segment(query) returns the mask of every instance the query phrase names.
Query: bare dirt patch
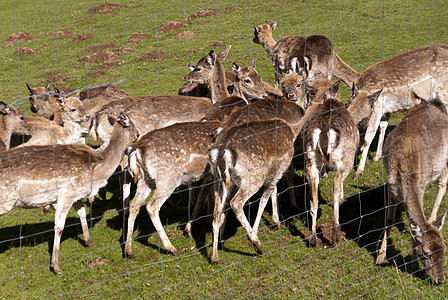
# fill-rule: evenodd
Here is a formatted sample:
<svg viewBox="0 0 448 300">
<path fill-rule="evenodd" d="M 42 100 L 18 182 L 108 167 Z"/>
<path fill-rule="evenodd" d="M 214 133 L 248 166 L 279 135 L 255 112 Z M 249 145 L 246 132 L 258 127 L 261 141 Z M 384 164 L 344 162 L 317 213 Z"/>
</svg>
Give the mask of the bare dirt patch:
<svg viewBox="0 0 448 300">
<path fill-rule="evenodd" d="M 17 49 L 14 53 L 14 55 L 20 54 L 23 55 L 27 55 L 36 53 L 37 51 L 36 49 L 28 48 L 24 47 L 21 47 L 17 52 Z"/>
<path fill-rule="evenodd" d="M 34 39 L 33 35 L 28 33 L 22 32 L 17 32 L 19 33 L 14 33 L 10 35 L 8 39 L 6 41 L 12 42 L 21 41 L 31 40 Z"/>
<path fill-rule="evenodd" d="M 123 5 L 106 2 L 100 5 L 93 7 L 89 10 L 89 12 L 103 14 L 112 12 L 116 10 L 124 7 Z"/>
<path fill-rule="evenodd" d="M 334 224 L 332 220 L 331 220 L 324 223 L 317 224 L 317 242 L 316 246 L 320 246 L 321 247 L 326 246 L 330 246 L 330 241 L 332 241 L 334 232 L 333 229 Z M 305 240 L 309 241 L 311 236 L 311 231 L 306 227 L 305 227 L 301 229 L 301 233 L 305 236 Z M 341 230 L 339 230 L 339 234 L 340 236 L 339 240 L 343 240 L 345 236 L 345 233 Z"/>
<path fill-rule="evenodd" d="M 73 33 L 72 32 L 70 29 L 61 29 L 63 30 L 59 30 L 52 33 L 49 33 L 49 35 L 62 38 L 71 38 Z"/>
<path fill-rule="evenodd" d="M 107 43 L 105 44 L 98 45 L 88 48 L 86 51 L 87 53 L 103 51 L 103 50 L 112 48 L 116 48 L 118 46 L 114 43 Z"/>
<path fill-rule="evenodd" d="M 133 32 L 129 41 L 129 43 L 138 43 L 142 41 L 151 39 L 152 37 L 153 36 L 143 33 Z"/>
<path fill-rule="evenodd" d="M 99 70 L 95 72 L 88 72 L 87 75 L 89 77 L 96 78 L 101 77 L 106 75 L 106 72 L 103 70 Z"/>
<path fill-rule="evenodd" d="M 78 59 L 78 62 L 84 62 L 86 66 L 93 63 L 110 63 L 114 61 L 115 60 L 120 59 L 122 54 L 125 53 L 129 53 L 133 51 L 133 49 L 128 47 L 124 48 L 116 48 L 104 51 L 95 49 L 96 50 L 94 54 L 85 56 L 85 57 Z"/>
<path fill-rule="evenodd" d="M 79 33 L 81 34 L 79 34 L 74 37 L 73 36 L 73 41 L 82 41 L 94 38 L 94 34 L 93 33 L 85 34 Z"/>
<path fill-rule="evenodd" d="M 110 262 L 104 257 L 106 256 L 101 256 L 91 260 L 87 260 L 83 262 L 86 265 L 91 268 L 95 267 L 96 266 L 108 265 Z"/>
<path fill-rule="evenodd" d="M 150 61 L 161 60 L 165 59 L 167 55 L 165 52 L 161 51 L 151 51 L 137 59 L 139 61 Z"/>
<path fill-rule="evenodd" d="M 217 10 L 213 9 L 204 9 L 206 10 L 202 10 L 188 17 L 189 20 L 193 20 L 198 18 L 214 16 L 217 16 Z"/>
<path fill-rule="evenodd" d="M 98 70 L 103 69 L 110 69 L 120 65 L 122 64 L 119 62 L 107 62 L 102 64 L 97 65 L 97 68 Z"/>
<path fill-rule="evenodd" d="M 65 75 L 60 71 L 54 71 L 52 72 L 48 72 L 42 75 L 42 77 L 47 81 L 45 82 L 50 82 L 54 85 L 61 84 L 70 79 L 74 78 L 74 76 L 72 75 Z"/>
<path fill-rule="evenodd" d="M 172 32 L 181 28 L 185 27 L 187 25 L 183 23 L 182 22 L 170 21 L 159 28 L 165 32 Z"/>
<path fill-rule="evenodd" d="M 208 47 L 212 48 L 219 47 L 224 47 L 225 45 L 224 46 L 223 41 L 219 41 L 215 42 L 209 45 Z"/>
<path fill-rule="evenodd" d="M 193 31 L 182 31 L 184 32 L 179 32 L 177 35 L 177 37 L 181 39 L 184 38 L 191 38 L 189 39 L 194 38 L 197 34 Z"/>
</svg>

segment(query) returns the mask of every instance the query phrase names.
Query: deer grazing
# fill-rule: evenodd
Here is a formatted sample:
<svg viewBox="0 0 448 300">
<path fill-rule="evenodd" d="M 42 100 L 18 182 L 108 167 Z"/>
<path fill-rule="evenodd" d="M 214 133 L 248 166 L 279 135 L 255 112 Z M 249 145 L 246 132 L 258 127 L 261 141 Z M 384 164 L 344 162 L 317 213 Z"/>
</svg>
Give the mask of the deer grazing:
<svg viewBox="0 0 448 300">
<path fill-rule="evenodd" d="M 11 138 L 12 134 L 25 134 L 30 128 L 26 121 L 24 116 L 18 109 L 13 106 L 0 101 L 0 152 L 9 150 L 11 142 Z"/>
<path fill-rule="evenodd" d="M 334 50 L 331 41 L 323 35 L 315 35 L 307 37 L 299 36 L 286 36 L 275 42 L 272 36 L 272 31 L 277 27 L 277 22 L 274 21 L 269 24 L 254 25 L 254 43 L 260 44 L 266 51 L 271 59 L 274 68 L 276 85 L 278 87 L 280 80 L 280 72 L 286 73 L 289 69 L 293 58 L 298 59 L 297 63 L 303 67 L 305 64 L 305 57 L 310 61 L 310 67 L 309 78 L 326 78 L 331 79 L 333 74 L 337 77 L 342 79 L 346 85 L 351 86 L 352 82 L 356 79 L 358 73 L 341 59 Z"/>
<path fill-rule="evenodd" d="M 412 96 L 410 92 L 414 92 L 424 99 L 440 101 L 446 108 L 448 104 L 448 80 L 446 75 L 448 71 L 448 46 L 440 43 L 408 51 L 390 59 L 374 64 L 361 73 L 352 87 L 352 93 L 349 103 L 364 107 L 359 109 L 364 111 L 363 115 L 355 116 L 358 124 L 362 122 L 367 118 L 367 125 L 363 144 L 361 148 L 362 155 L 354 178 L 359 178 L 364 171 L 369 149 L 379 126 L 381 130 L 376 154 L 373 160 L 378 161 L 382 155 L 382 146 L 388 122 L 387 118 L 390 113 L 406 110 L 418 103 Z M 380 90 L 383 90 L 378 100 L 373 102 L 369 100 Z"/>
<path fill-rule="evenodd" d="M 327 98 L 322 90 L 327 90 L 329 79 L 324 80 L 320 81 L 322 85 L 320 89 L 316 86 L 313 86 L 319 90 L 317 94 L 323 95 L 321 99 L 315 98 L 308 102 L 313 104 L 306 110 L 306 115 L 310 115 L 306 119 L 301 134 L 300 140 L 303 144 L 303 149 L 305 152 L 305 170 L 306 176 L 311 186 L 311 207 L 310 211 L 312 219 L 310 244 L 315 245 L 317 241 L 318 188 L 321 170 L 328 168 L 337 170 L 333 185 L 334 224 L 331 244 L 336 245 L 340 243 L 339 206 L 344 201 L 343 184 L 344 180 L 352 169 L 358 143 L 358 130 L 355 122 L 351 114 L 339 100 L 332 98 Z M 330 94 L 336 94 L 339 81 L 330 87 Z M 319 81 L 314 82 L 316 85 Z"/>
<path fill-rule="evenodd" d="M 0 188 L 0 215 L 5 214 L 15 207 L 29 208 L 44 207 L 52 204 L 56 210 L 55 216 L 54 243 L 51 261 L 51 267 L 56 274 L 62 274 L 58 259 L 61 237 L 68 211 L 73 204 L 80 218 L 83 231 L 84 240 L 88 246 L 92 246 L 86 220 L 86 211 L 81 199 L 96 195 L 99 189 L 107 184 L 108 178 L 112 175 L 119 164 L 125 148 L 138 138 L 138 133 L 126 114 L 120 114 L 118 121 L 114 124 L 114 134 L 107 148 L 102 151 L 96 151 L 84 144 L 37 146 L 18 148 L 0 153 L 0 180 L 3 184 Z"/>
<path fill-rule="evenodd" d="M 448 153 L 448 117 L 437 108 L 425 101 L 421 101 L 421 103 L 409 109 L 402 121 L 390 133 L 385 140 L 383 162 L 387 172 L 388 182 L 387 216 L 385 222 L 385 230 L 380 249 L 376 261 L 377 265 L 385 262 L 386 256 L 387 241 L 391 227 L 394 223 L 397 205 L 402 201 L 410 221 L 409 226 L 412 239 L 412 266 L 415 270 L 419 270 L 419 259 L 436 284 L 444 282 L 443 267 L 444 255 L 446 251 L 446 247 L 441 231 L 446 214 L 436 220 L 438 209 L 446 190 L 448 175 L 447 163 Z M 426 219 L 423 206 L 424 200 L 425 187 L 437 178 L 439 182 L 439 188 L 430 218 Z"/>
</svg>

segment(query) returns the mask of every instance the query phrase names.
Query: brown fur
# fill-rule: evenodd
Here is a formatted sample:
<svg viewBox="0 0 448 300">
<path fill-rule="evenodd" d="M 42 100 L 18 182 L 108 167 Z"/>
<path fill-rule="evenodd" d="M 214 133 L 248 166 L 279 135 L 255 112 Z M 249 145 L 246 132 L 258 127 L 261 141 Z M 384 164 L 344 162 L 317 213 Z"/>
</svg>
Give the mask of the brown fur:
<svg viewBox="0 0 448 300">
<path fill-rule="evenodd" d="M 410 108 L 404 118 L 388 136 L 385 142 L 383 162 L 388 174 L 388 212 L 386 222 L 386 230 L 376 263 L 383 263 L 386 258 L 387 239 L 389 235 L 390 228 L 394 223 L 397 204 L 403 201 L 409 218 L 413 245 L 413 268 L 418 270 L 418 260 L 419 258 L 436 283 L 444 282 L 443 267 L 443 258 L 446 248 L 440 229 L 435 226 L 438 207 L 445 193 L 448 176 L 447 171 L 448 145 L 448 117 L 434 106 L 423 101 L 418 105 Z M 439 189 L 433 211 L 429 220 L 426 219 L 423 206 L 423 195 L 427 184 L 437 179 L 439 180 Z M 436 226 L 442 227 L 443 223 Z"/>
<path fill-rule="evenodd" d="M 30 127 L 26 122 L 25 117 L 18 109 L 13 106 L 0 101 L 0 152 L 9 150 L 11 142 L 11 137 L 13 133 L 18 134 L 25 134 Z"/>
</svg>

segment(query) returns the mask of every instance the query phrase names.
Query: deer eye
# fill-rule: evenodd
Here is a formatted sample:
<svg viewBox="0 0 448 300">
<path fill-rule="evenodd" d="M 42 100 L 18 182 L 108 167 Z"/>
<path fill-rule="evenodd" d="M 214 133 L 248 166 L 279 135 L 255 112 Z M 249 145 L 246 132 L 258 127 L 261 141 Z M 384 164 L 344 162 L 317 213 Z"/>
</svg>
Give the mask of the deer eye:
<svg viewBox="0 0 448 300">
<path fill-rule="evenodd" d="M 299 83 L 298 82 L 297 87 L 301 87 L 301 84 Z"/>
<path fill-rule="evenodd" d="M 246 84 L 250 84 L 251 82 L 251 80 L 250 79 L 245 79 L 244 81 Z"/>
</svg>

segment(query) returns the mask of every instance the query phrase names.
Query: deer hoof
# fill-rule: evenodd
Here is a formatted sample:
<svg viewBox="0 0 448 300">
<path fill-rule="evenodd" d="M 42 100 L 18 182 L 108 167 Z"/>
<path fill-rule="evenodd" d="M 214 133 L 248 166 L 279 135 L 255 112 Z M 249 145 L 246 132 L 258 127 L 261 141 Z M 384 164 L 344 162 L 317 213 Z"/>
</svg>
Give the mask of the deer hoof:
<svg viewBox="0 0 448 300">
<path fill-rule="evenodd" d="M 52 266 L 53 272 L 57 275 L 61 275 L 63 273 L 59 267 L 57 263 L 56 265 L 54 265 Z"/>
<path fill-rule="evenodd" d="M 360 170 L 358 169 L 353 176 L 353 179 L 357 179 L 362 175 L 363 171 L 364 170 Z"/>
</svg>

